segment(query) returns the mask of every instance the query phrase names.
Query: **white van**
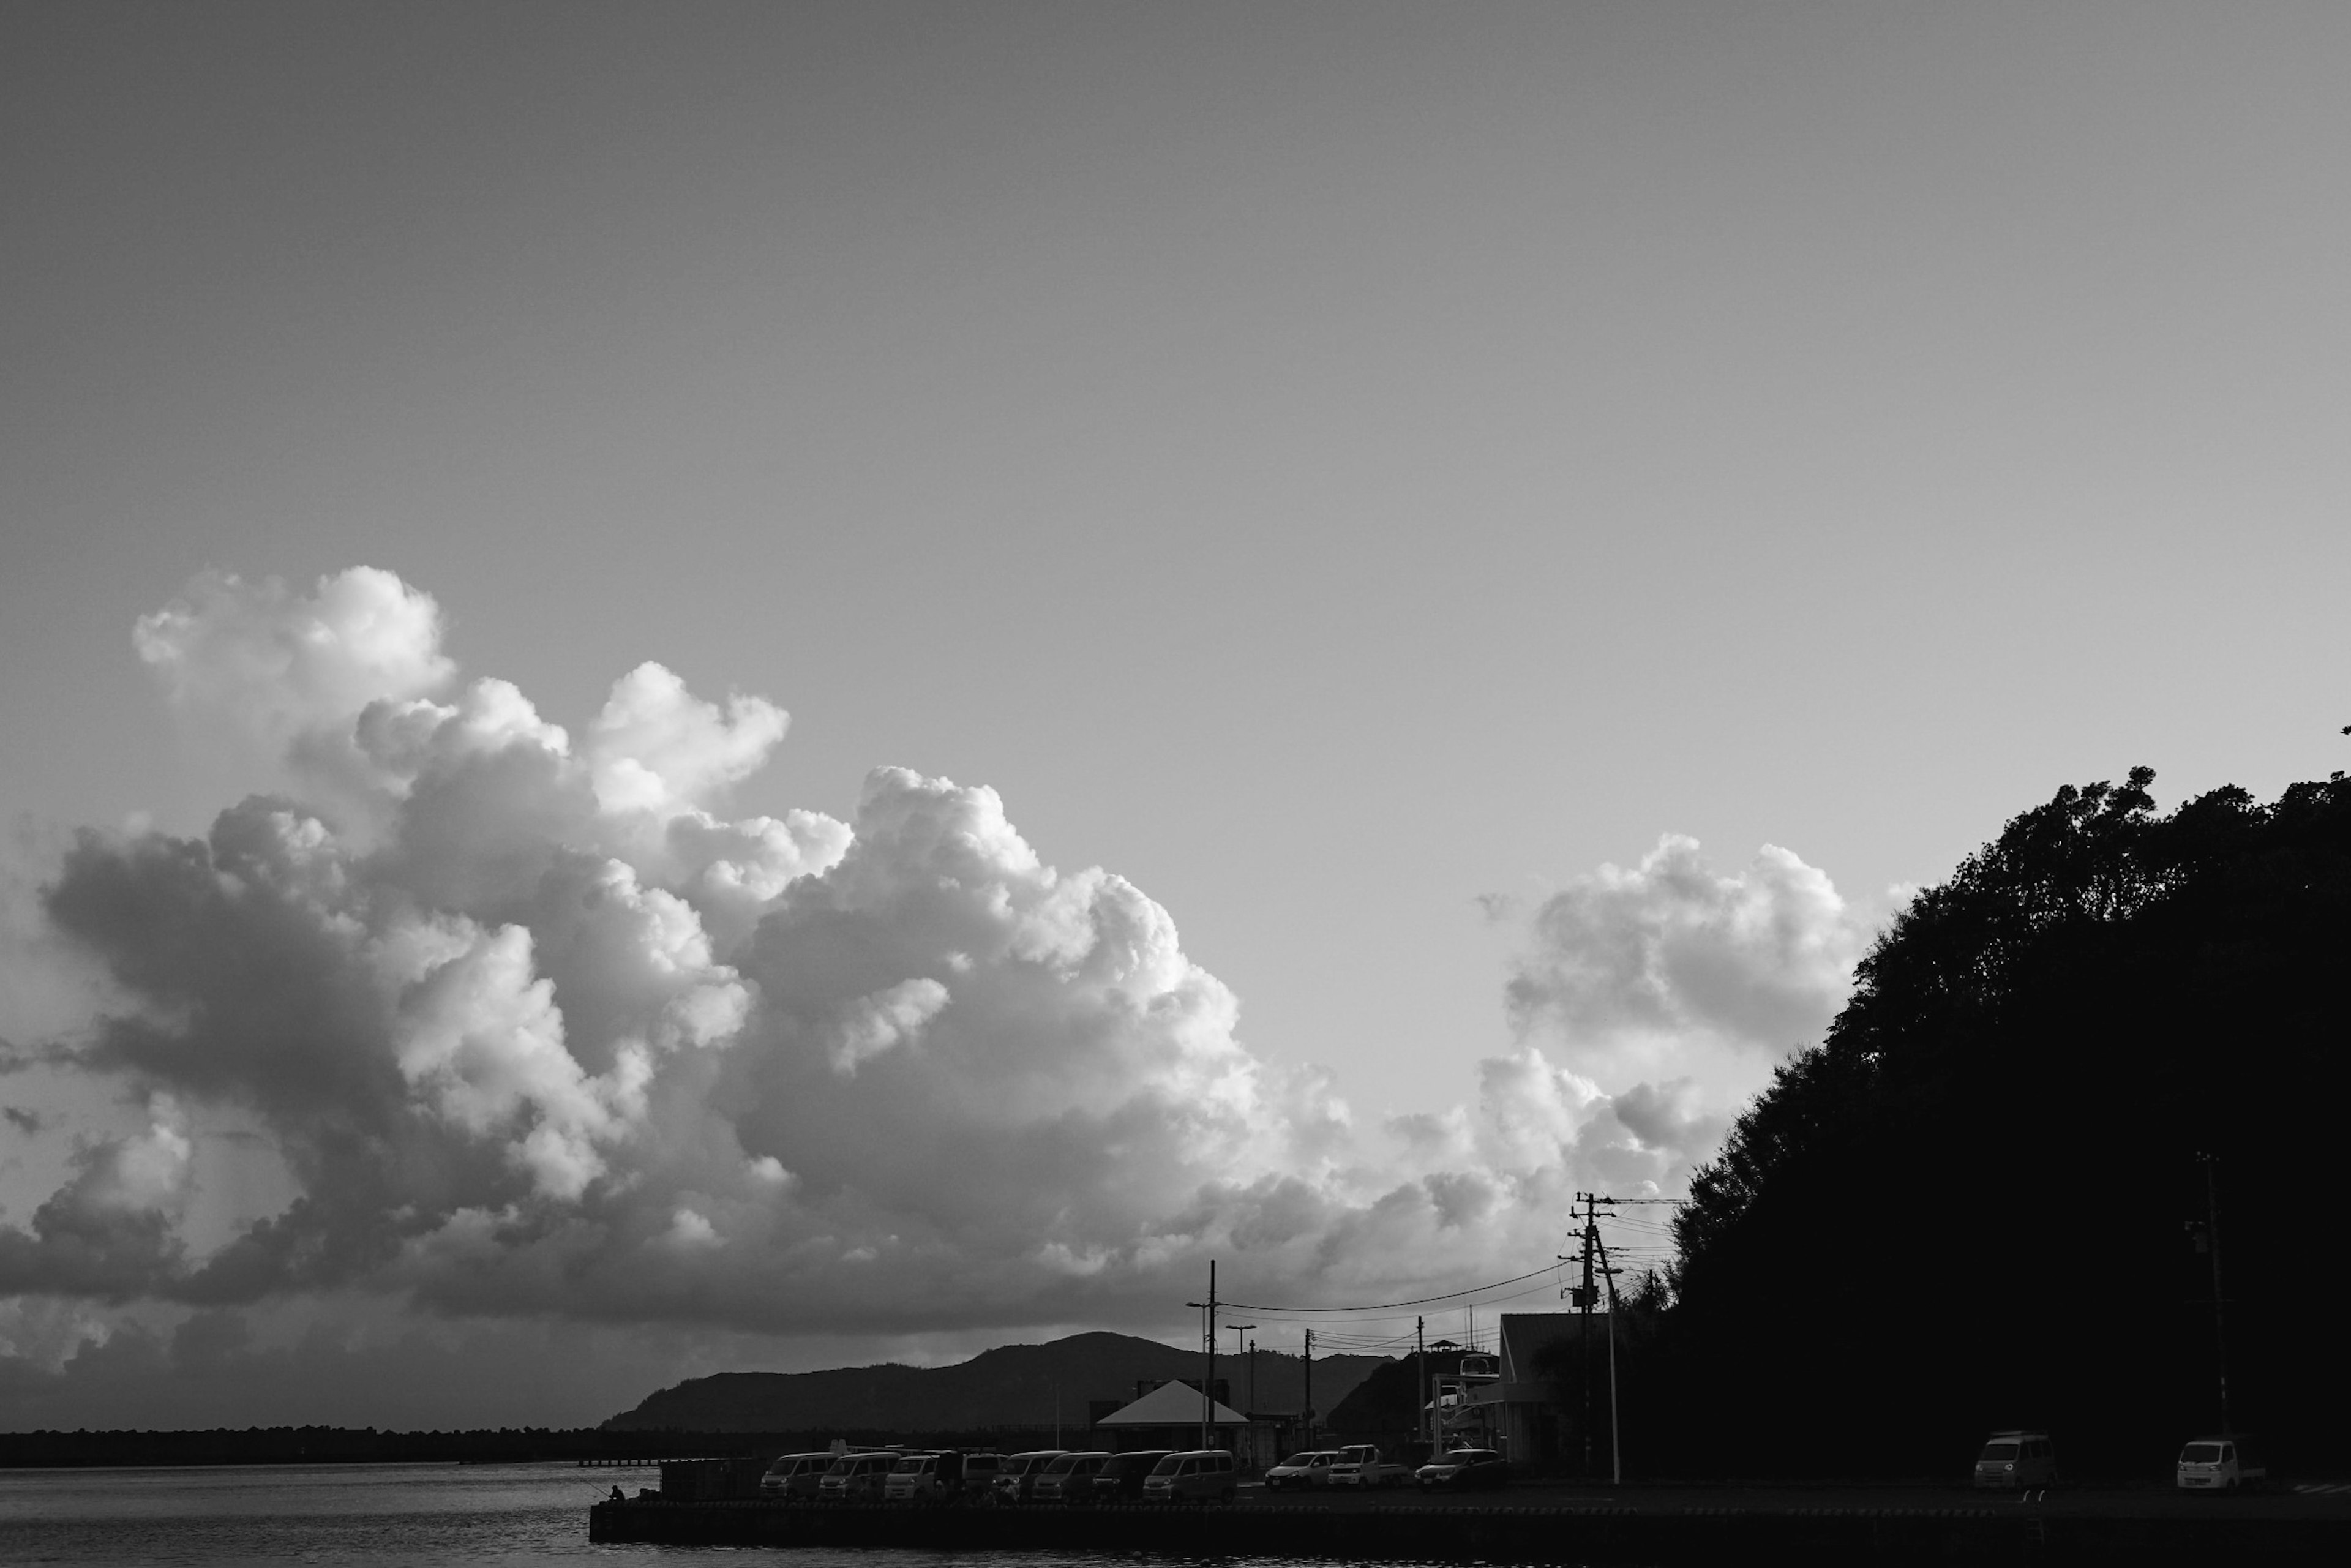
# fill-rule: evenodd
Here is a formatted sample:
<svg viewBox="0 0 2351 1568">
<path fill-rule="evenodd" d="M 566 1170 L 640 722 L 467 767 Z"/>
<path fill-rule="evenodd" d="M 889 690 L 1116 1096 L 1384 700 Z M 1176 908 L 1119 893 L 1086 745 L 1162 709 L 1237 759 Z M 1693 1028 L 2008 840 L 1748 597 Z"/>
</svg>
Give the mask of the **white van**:
<svg viewBox="0 0 2351 1568">
<path fill-rule="evenodd" d="M 773 1460 L 761 1477 L 759 1490 L 763 1497 L 810 1498 L 817 1495 L 820 1479 L 835 1458 L 830 1451 L 782 1455 Z"/>
<path fill-rule="evenodd" d="M 1020 1502 L 1032 1500 L 1034 1486 L 1050 1462 L 1064 1456 L 1066 1449 L 1024 1451 L 1004 1457 L 996 1470 L 994 1485 L 998 1501 Z"/>
<path fill-rule="evenodd" d="M 1196 1450 L 1171 1453 L 1162 1459 L 1144 1482 L 1144 1499 L 1148 1501 L 1206 1500 L 1211 1499 L 1229 1502 L 1237 1494 L 1237 1479 L 1233 1458 L 1228 1450 Z"/>
<path fill-rule="evenodd" d="M 2241 1436 L 2206 1436 L 2192 1439 L 2184 1446 L 2176 1466 L 2176 1489 L 2234 1490 L 2261 1484 L 2268 1479 L 2269 1469 L 2256 1440 Z"/>
<path fill-rule="evenodd" d="M 1112 1456 L 1105 1450 L 1067 1452 L 1050 1459 L 1029 1487 L 1029 1500 L 1040 1502 L 1092 1502 L 1094 1491 L 1093 1478 Z"/>
<path fill-rule="evenodd" d="M 1004 1462 L 1003 1456 L 990 1451 L 964 1455 L 960 1493 L 967 1497 L 985 1500 L 994 1500 L 996 1481 Z"/>
<path fill-rule="evenodd" d="M 896 1451 L 883 1450 L 847 1454 L 833 1459 L 819 1482 L 819 1499 L 829 1501 L 879 1500 L 887 1475 L 901 1456 Z"/>
<path fill-rule="evenodd" d="M 883 1496 L 885 1502 L 942 1501 L 960 1490 L 962 1455 L 956 1453 L 910 1453 L 899 1458 L 883 1481 Z"/>
<path fill-rule="evenodd" d="M 2053 1484 L 2057 1474 L 2053 1443 L 2045 1432 L 2011 1430 L 1991 1434 L 1974 1465 L 1973 1482 L 1977 1488 L 2040 1488 Z"/>
</svg>

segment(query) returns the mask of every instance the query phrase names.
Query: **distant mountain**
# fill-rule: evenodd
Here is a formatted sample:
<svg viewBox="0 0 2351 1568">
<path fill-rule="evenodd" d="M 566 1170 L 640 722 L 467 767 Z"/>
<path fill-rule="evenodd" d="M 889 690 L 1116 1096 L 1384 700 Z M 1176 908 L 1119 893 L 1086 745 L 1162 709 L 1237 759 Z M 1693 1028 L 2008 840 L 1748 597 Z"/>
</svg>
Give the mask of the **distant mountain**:
<svg viewBox="0 0 2351 1568">
<path fill-rule="evenodd" d="M 1357 1437 L 1416 1431 L 1421 1424 L 1426 1376 L 1458 1371 L 1464 1352 L 1457 1351 L 1430 1351 L 1424 1370 L 1411 1355 L 1380 1364 L 1339 1403 L 1325 1406 L 1328 1427 L 1334 1436 Z"/>
<path fill-rule="evenodd" d="M 1139 1380 L 1199 1379 L 1201 1354 L 1117 1333 L 1087 1333 L 1042 1344 L 998 1347 L 960 1364 L 926 1369 L 893 1364 L 795 1374 L 728 1373 L 692 1379 L 653 1394 L 634 1408 L 602 1422 L 603 1430 L 933 1432 L 1050 1423 L 1059 1420 L 1082 1427 L 1091 1400 L 1131 1399 Z M 1249 1358 L 1220 1354 L 1216 1368 L 1237 1405 L 1268 1412 L 1295 1410 L 1302 1403 L 1303 1370 L 1300 1356 L 1259 1351 L 1252 1407 Z M 1315 1357 L 1311 1371 L 1316 1406 L 1329 1412 L 1387 1359 L 1375 1355 Z"/>
</svg>

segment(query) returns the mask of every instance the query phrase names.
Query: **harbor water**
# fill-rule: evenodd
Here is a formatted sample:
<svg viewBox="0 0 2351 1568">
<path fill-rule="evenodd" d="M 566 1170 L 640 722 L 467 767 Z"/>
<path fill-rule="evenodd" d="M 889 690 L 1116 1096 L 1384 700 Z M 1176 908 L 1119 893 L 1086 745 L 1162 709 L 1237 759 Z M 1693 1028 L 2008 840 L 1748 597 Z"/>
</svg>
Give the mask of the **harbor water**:
<svg viewBox="0 0 2351 1568">
<path fill-rule="evenodd" d="M 0 1469 L 0 1563 L 14 1564 L 204 1564 L 257 1562 L 508 1564 L 531 1568 L 658 1555 L 641 1548 L 591 1547 L 586 1540 L 587 1510 L 618 1480 L 626 1487 L 654 1484 L 654 1471 L 584 1470 L 569 1464 L 479 1466 L 389 1464 L 126 1469 Z"/>
<path fill-rule="evenodd" d="M 628 1492 L 658 1483 L 655 1470 L 592 1469 L 552 1463 L 469 1467 L 417 1464 L 195 1468 L 0 1469 L 0 1564 L 81 1568 L 264 1563 L 400 1564 L 421 1568 L 556 1568 L 630 1563 L 767 1560 L 810 1568 L 1106 1568 L 1134 1562 L 1125 1555 L 823 1549 L 705 1549 L 643 1544 L 591 1544 L 588 1539 L 588 1509 L 616 1484 Z M 1219 1568 L 1249 1568 L 1229 1560 Z"/>
</svg>

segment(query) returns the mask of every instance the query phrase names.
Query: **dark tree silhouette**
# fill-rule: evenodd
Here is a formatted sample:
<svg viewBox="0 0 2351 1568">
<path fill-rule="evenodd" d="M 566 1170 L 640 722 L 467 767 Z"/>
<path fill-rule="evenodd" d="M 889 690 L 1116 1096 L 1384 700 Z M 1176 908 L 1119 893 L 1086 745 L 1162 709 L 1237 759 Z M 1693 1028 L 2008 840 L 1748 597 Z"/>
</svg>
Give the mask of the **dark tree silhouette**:
<svg viewBox="0 0 2351 1568">
<path fill-rule="evenodd" d="M 2204 1218 L 2201 1154 L 2219 1157 L 2235 1415 L 2307 1462 L 2343 1459 L 2346 1362 L 2333 1239 L 2346 1191 L 2342 1121 L 2351 1092 L 2346 966 L 2351 966 L 2351 783 L 2299 783 L 2267 806 L 2231 786 L 2157 814 L 2144 767 L 2122 783 L 2063 789 L 1911 903 L 1861 964 L 1855 994 L 1821 1044 L 1787 1062 L 1698 1178 L 1677 1224 L 1680 1253 L 1656 1370 L 1674 1385 L 1644 1422 L 1646 1451 L 1712 1473 L 1957 1473 L 1990 1428 L 2045 1424 L 2074 1472 L 2153 1473 L 2186 1435 L 2219 1422 L 2209 1260 L 2192 1254 L 2188 1222 Z"/>
</svg>

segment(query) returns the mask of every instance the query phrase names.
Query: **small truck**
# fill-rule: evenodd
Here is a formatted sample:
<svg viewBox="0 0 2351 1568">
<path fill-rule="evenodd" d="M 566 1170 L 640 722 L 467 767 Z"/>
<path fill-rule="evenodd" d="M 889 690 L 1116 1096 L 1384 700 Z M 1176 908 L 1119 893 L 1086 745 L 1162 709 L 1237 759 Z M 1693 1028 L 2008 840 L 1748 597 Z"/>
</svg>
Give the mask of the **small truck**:
<svg viewBox="0 0 2351 1568">
<path fill-rule="evenodd" d="M 1330 1467 L 1328 1486 L 1365 1490 L 1405 1487 L 1413 1480 L 1412 1467 L 1384 1459 L 1377 1445 L 1362 1444 L 1342 1447 L 1338 1459 Z"/>
</svg>

